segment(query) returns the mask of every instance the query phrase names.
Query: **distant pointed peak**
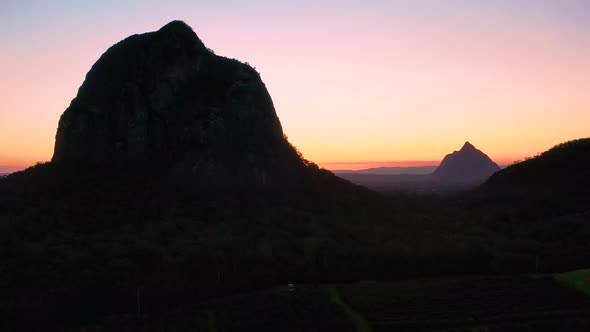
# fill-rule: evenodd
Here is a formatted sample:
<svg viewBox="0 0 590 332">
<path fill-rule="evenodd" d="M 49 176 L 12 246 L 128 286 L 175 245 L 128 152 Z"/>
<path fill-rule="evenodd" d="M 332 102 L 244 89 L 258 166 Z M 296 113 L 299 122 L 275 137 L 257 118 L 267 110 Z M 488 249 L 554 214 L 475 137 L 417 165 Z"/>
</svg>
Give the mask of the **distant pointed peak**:
<svg viewBox="0 0 590 332">
<path fill-rule="evenodd" d="M 468 141 L 466 141 L 461 149 L 461 151 L 478 150 Z"/>
</svg>

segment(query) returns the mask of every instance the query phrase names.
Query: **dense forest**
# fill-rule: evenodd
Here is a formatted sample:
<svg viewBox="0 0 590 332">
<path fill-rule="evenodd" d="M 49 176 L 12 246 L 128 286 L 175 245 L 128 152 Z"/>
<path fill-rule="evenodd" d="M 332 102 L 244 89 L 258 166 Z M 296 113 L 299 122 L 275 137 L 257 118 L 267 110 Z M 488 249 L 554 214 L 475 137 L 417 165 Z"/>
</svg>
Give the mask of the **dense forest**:
<svg viewBox="0 0 590 332">
<path fill-rule="evenodd" d="M 551 152 L 534 158 L 525 166 L 517 164 L 499 173 L 475 191 L 442 195 L 395 194 L 381 195 L 353 185 L 310 163 L 307 169 L 314 181 L 300 187 L 282 191 L 272 188 L 242 188 L 230 191 L 183 192 L 169 189 L 148 175 L 136 172 L 126 174 L 62 173 L 50 163 L 40 164 L 2 179 L 0 183 L 0 242 L 3 260 L 2 271 L 3 311 L 19 322 L 31 311 L 40 313 L 39 323 L 59 325 L 73 317 L 82 320 L 98 315 L 128 312 L 133 305 L 138 286 L 145 295 L 145 310 L 154 312 L 189 301 L 292 282 L 301 283 L 399 279 L 456 274 L 505 274 L 561 271 L 585 267 L 590 259 L 589 193 L 577 187 L 570 191 L 562 190 L 548 202 L 547 192 L 528 192 L 524 195 L 505 186 L 501 191 L 498 184 L 504 174 L 533 171 L 536 165 L 552 164 L 545 158 L 560 158 L 565 155 Z M 589 140 L 581 140 L 564 146 L 586 145 Z"/>
</svg>

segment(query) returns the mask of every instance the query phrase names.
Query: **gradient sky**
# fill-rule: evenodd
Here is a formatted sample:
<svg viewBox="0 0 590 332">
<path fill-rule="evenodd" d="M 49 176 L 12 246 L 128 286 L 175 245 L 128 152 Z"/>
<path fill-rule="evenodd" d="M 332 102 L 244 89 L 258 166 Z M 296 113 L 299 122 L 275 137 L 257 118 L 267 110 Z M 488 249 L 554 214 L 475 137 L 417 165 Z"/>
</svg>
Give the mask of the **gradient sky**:
<svg viewBox="0 0 590 332">
<path fill-rule="evenodd" d="M 87 4 L 82 1 L 53 1 L 1 0 L 0 5 L 0 165 L 23 166 L 51 159 L 58 119 L 76 93 L 90 67 L 108 47 L 132 34 L 156 30 L 173 19 L 182 19 L 191 26 L 207 46 L 219 54 L 248 62 L 259 71 L 269 90 L 286 134 L 307 158 L 329 168 L 360 168 L 364 165 L 436 163 L 447 153 L 457 149 L 467 140 L 502 164 L 534 155 L 566 140 L 590 136 L 590 1 L 581 0 L 529 1 L 392 1 L 149 1 L 105 0 Z"/>
</svg>

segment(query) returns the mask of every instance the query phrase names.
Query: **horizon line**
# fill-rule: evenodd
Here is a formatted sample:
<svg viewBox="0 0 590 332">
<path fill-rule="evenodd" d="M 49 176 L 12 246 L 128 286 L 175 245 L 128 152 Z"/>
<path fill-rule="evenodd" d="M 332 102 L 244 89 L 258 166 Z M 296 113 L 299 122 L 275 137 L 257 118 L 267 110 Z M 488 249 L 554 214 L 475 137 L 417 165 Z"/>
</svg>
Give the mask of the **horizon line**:
<svg viewBox="0 0 590 332">
<path fill-rule="evenodd" d="M 353 161 L 331 162 L 316 162 L 319 166 L 329 170 L 360 170 L 373 168 L 390 167 L 438 167 L 441 161 L 427 160 L 391 160 L 387 161 Z M 495 161 L 499 166 L 505 166 L 513 164 L 516 161 L 511 159 L 510 160 L 506 159 L 499 162 Z"/>
<path fill-rule="evenodd" d="M 372 168 L 389 167 L 436 167 L 440 165 L 440 161 L 434 160 L 392 160 L 378 161 L 372 160 L 370 161 L 340 161 L 318 162 L 313 162 L 321 167 L 330 170 L 359 170 Z M 35 165 L 37 163 L 33 163 L 26 165 L 0 165 L 0 173 L 10 173 L 20 171 L 26 169 Z M 499 165 L 509 165 L 515 162 L 515 160 L 506 160 L 495 162 Z"/>
</svg>

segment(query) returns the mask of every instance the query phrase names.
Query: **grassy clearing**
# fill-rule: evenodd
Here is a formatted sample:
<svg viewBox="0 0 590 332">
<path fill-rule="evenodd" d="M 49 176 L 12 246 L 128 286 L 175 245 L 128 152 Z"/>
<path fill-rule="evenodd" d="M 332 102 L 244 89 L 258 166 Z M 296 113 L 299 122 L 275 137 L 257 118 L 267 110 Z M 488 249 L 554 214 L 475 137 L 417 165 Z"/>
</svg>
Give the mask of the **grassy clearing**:
<svg viewBox="0 0 590 332">
<path fill-rule="evenodd" d="M 342 299 L 337 289 L 331 286 L 328 290 L 332 301 L 343 308 L 355 326 L 356 330 L 359 332 L 372 332 L 371 326 L 360 313 L 357 312 L 353 309 L 346 303 Z"/>
<path fill-rule="evenodd" d="M 441 330 L 468 331 L 477 330 L 514 331 L 528 330 L 561 331 L 590 331 L 590 299 L 583 295 L 557 282 L 550 276 L 531 278 L 524 276 L 465 276 L 440 278 L 392 281 L 375 283 L 343 284 L 337 287 L 342 302 L 349 304 L 375 331 L 422 331 Z M 564 321 L 571 325 L 564 326 Z"/>
<path fill-rule="evenodd" d="M 214 310 L 209 310 L 207 311 L 208 323 L 208 331 L 211 332 L 217 332 L 216 314 Z"/>
<path fill-rule="evenodd" d="M 555 279 L 565 284 L 575 288 L 586 294 L 590 296 L 590 269 L 585 269 L 583 270 L 578 270 L 554 275 Z"/>
</svg>

